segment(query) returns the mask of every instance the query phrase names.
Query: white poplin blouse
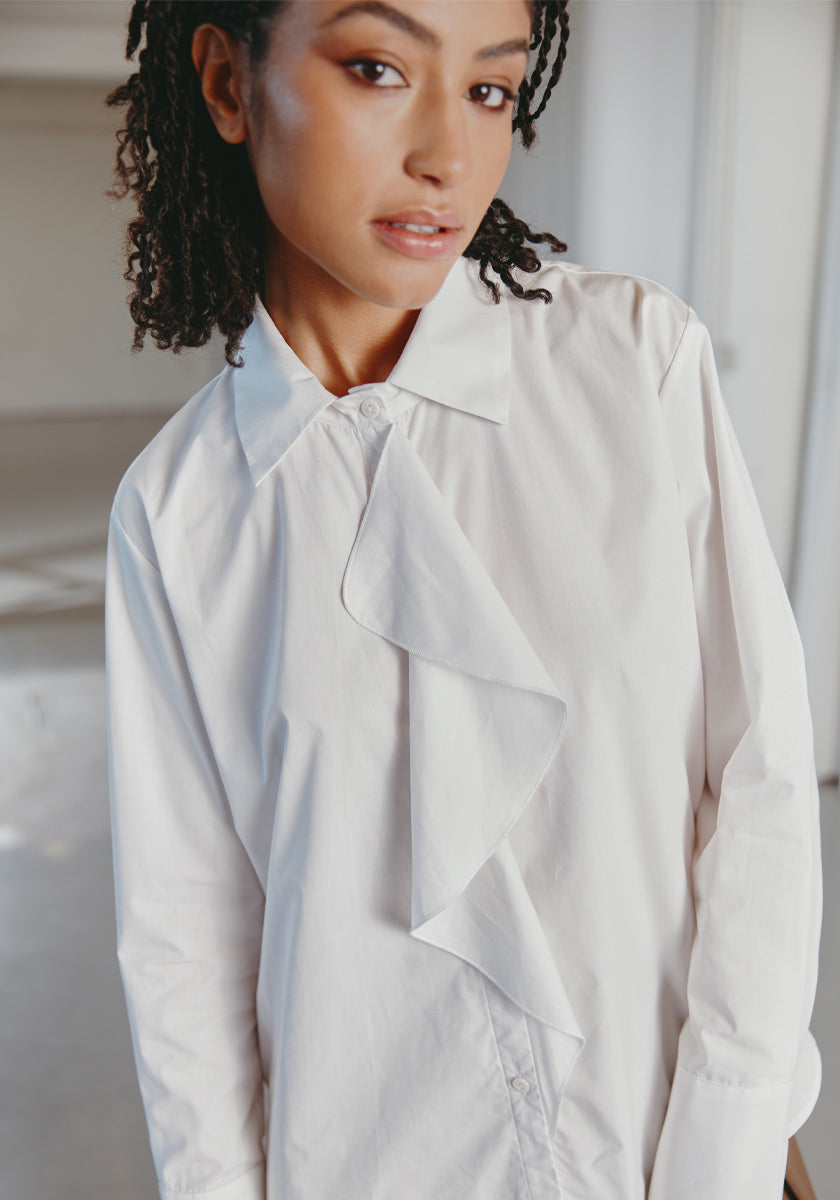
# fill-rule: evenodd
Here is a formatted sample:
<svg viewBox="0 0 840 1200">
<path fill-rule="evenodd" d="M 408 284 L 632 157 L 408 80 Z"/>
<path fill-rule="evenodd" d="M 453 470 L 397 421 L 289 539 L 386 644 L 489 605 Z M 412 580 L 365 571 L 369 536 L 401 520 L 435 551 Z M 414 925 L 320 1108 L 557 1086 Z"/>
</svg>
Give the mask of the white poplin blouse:
<svg viewBox="0 0 840 1200">
<path fill-rule="evenodd" d="M 228 368 L 177 413 L 127 471 L 114 501 L 109 542 L 107 608 L 110 762 L 121 969 L 161 1196 L 173 1200 L 779 1200 L 788 1138 L 811 1110 L 819 1085 L 819 1056 L 807 1030 L 815 986 L 820 897 L 817 797 L 802 659 L 794 622 L 720 395 L 708 335 L 692 310 L 652 282 L 552 263 L 525 282 L 549 288 L 554 301 L 489 300 L 472 264 L 460 259 L 423 312 L 390 378 L 334 398 L 295 356 L 260 305 L 243 344 L 244 367 Z"/>
</svg>

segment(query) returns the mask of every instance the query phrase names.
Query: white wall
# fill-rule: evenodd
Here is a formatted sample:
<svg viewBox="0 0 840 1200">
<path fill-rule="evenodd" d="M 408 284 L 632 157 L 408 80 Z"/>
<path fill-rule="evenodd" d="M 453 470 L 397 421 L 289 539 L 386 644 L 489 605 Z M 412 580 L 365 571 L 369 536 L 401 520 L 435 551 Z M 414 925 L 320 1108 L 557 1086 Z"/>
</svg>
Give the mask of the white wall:
<svg viewBox="0 0 840 1200">
<path fill-rule="evenodd" d="M 0 357 L 3 363 L 0 417 L 100 412 L 123 413 L 135 408 L 172 411 L 218 369 L 218 351 L 167 356 L 150 348 L 139 355 L 131 355 L 132 325 L 126 303 L 127 286 L 122 279 L 123 227 L 131 213 L 130 201 L 122 205 L 108 198 L 118 116 L 104 107 L 105 83 L 21 80 L 0 79 L 0 258 L 4 285 L 0 291 Z"/>
<path fill-rule="evenodd" d="M 517 143 L 500 193 L 532 224 L 554 231 L 569 244 L 568 261 L 648 276 L 685 296 L 689 283 L 698 64 L 697 46 L 702 30 L 702 5 L 693 1 L 665 3 L 650 0 L 574 0 L 570 7 L 571 30 L 567 61 L 557 89 L 537 126 L 539 140 L 527 154 Z"/>
<path fill-rule="evenodd" d="M 828 174 L 823 205 L 825 232 L 820 254 L 820 277 L 815 321 L 806 448 L 803 460 L 804 480 L 799 515 L 793 598 L 804 644 L 814 716 L 818 771 L 825 777 L 837 776 L 840 765 L 840 20 L 835 33 L 835 72 Z"/>
<path fill-rule="evenodd" d="M 121 474 L 166 418 L 221 367 L 221 354 L 217 346 L 176 356 L 157 351 L 150 342 L 139 356 L 131 352 L 133 328 L 126 302 L 127 285 L 123 280 L 123 227 L 132 209 L 107 198 L 115 146 L 116 114 L 104 107 L 104 96 L 113 81 L 14 78 L 9 74 L 0 80 L 0 353 L 0 620 L 57 610 L 72 611 L 103 604 L 105 543 L 109 506 Z M 40 59 L 33 52 L 20 60 L 27 73 Z M 0 6 L 0 47 L 7 44 Z M 31 0 L 32 11 L 40 13 L 41 0 Z M 119 5 L 118 34 L 125 6 Z"/>
<path fill-rule="evenodd" d="M 731 101 L 725 135 L 714 138 L 705 155 L 709 166 L 705 181 L 707 223 L 697 231 L 698 259 L 694 295 L 723 354 L 721 377 L 733 420 L 740 436 L 776 552 L 789 582 L 791 577 L 811 348 L 811 331 L 821 229 L 821 212 L 837 5 L 818 0 L 764 0 L 760 3 L 715 5 L 715 17 Z M 712 73 L 709 99 L 714 105 L 716 74 Z"/>
</svg>

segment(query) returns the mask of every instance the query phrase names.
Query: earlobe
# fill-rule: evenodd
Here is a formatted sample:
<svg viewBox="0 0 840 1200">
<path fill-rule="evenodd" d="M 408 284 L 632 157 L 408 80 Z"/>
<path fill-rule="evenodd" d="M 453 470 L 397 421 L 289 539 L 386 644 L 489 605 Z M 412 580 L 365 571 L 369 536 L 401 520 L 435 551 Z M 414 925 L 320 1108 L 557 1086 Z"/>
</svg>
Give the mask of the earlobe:
<svg viewBox="0 0 840 1200">
<path fill-rule="evenodd" d="M 243 52 L 239 41 L 226 31 L 211 24 L 204 24 L 197 27 L 193 34 L 191 50 L 192 61 L 199 75 L 202 93 L 209 113 L 220 136 L 231 145 L 246 141 L 248 129 L 243 81 Z"/>
</svg>

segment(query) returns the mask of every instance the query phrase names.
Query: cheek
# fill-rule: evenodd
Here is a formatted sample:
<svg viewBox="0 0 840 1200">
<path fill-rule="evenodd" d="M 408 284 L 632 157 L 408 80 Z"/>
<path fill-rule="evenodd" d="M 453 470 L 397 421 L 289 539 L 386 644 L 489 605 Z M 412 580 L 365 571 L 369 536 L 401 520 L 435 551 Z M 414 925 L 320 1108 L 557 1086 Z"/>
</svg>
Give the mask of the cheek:
<svg viewBox="0 0 840 1200">
<path fill-rule="evenodd" d="M 353 109 L 306 104 L 297 95 L 278 96 L 270 111 L 265 112 L 258 146 L 253 159 L 259 187 L 269 213 L 280 205 L 321 208 L 339 206 L 345 209 L 363 207 L 375 193 L 377 184 L 391 174 L 396 150 L 384 130 L 373 128 L 371 122 Z"/>
<path fill-rule="evenodd" d="M 495 171 L 503 175 L 508 165 L 512 153 L 513 135 L 510 118 L 501 122 L 503 128 L 495 139 L 492 150 L 488 156 L 493 162 Z"/>
<path fill-rule="evenodd" d="M 261 117 L 258 128 L 261 136 L 277 137 L 277 130 L 291 134 L 302 131 L 311 120 L 311 110 L 312 106 L 298 80 L 285 66 L 281 64 L 263 78 L 260 84 L 260 103 Z"/>
<path fill-rule="evenodd" d="M 476 175 L 482 191 L 489 194 L 487 205 L 495 194 L 505 173 L 510 159 L 512 144 L 510 134 L 506 128 L 504 132 L 494 137 L 483 140 L 475 153 L 475 160 L 478 164 Z"/>
</svg>

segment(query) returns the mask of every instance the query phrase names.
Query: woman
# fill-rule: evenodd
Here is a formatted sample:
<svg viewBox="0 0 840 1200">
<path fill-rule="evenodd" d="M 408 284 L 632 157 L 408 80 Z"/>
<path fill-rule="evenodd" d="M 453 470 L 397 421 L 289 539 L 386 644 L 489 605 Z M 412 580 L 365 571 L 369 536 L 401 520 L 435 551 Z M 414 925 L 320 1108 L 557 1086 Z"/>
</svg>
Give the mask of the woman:
<svg viewBox="0 0 840 1200">
<path fill-rule="evenodd" d="M 819 1059 L 807 1029 L 815 982 L 820 890 L 816 789 L 801 654 L 789 608 L 721 399 L 707 332 L 684 303 L 651 282 L 539 261 L 527 241 L 563 248 L 551 235 L 533 234 L 495 198 L 516 129 L 526 143 L 562 67 L 569 25 L 564 4 L 506 0 L 292 0 L 282 3 L 134 4 L 128 55 L 147 37 L 138 72 L 111 100 L 129 107 L 117 170 L 140 199 L 129 269 L 139 345 L 147 329 L 160 346 L 200 345 L 218 327 L 230 365 L 169 422 L 126 473 L 113 504 L 107 605 L 111 766 L 120 959 L 162 1197 L 213 1195 L 214 1200 L 381 1199 L 765 1200 L 782 1195 L 787 1138 L 808 1114 L 818 1091 Z"/>
</svg>

